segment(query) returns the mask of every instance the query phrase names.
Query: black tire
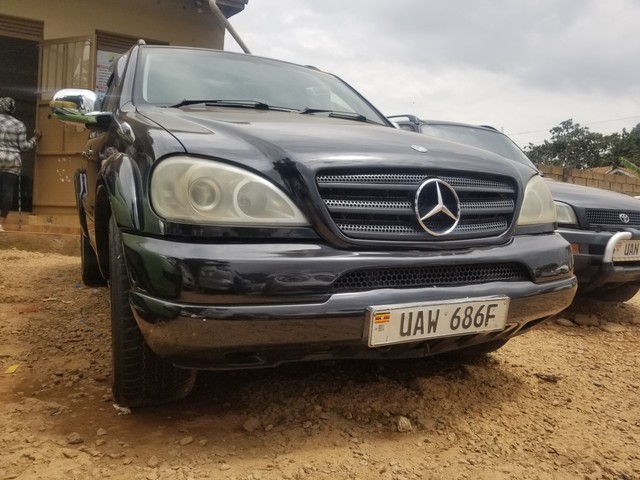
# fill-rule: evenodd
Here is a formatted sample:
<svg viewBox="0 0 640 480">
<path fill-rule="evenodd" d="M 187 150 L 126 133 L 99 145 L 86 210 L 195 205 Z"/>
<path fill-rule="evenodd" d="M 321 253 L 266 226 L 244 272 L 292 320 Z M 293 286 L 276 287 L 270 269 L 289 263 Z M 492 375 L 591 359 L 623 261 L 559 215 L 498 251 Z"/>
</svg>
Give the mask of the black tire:
<svg viewBox="0 0 640 480">
<path fill-rule="evenodd" d="M 640 285 L 635 283 L 622 283 L 618 284 L 606 285 L 583 294 L 593 299 L 608 302 L 624 302 L 634 297 L 640 289 Z"/>
<path fill-rule="evenodd" d="M 107 284 L 106 280 L 102 275 L 100 270 L 97 256 L 90 243 L 88 237 L 81 235 L 80 251 L 81 255 L 81 277 L 84 284 L 88 286 L 103 286 Z"/>
<path fill-rule="evenodd" d="M 129 299 L 130 284 L 124 259 L 121 235 L 112 217 L 109 224 L 109 245 L 110 289 L 112 332 L 112 353 L 113 367 L 112 390 L 115 402 L 121 406 L 134 407 L 164 403 L 186 397 L 194 386 L 196 375 L 194 370 L 181 369 L 163 360 L 151 350 L 146 343 L 130 308 Z"/>
</svg>

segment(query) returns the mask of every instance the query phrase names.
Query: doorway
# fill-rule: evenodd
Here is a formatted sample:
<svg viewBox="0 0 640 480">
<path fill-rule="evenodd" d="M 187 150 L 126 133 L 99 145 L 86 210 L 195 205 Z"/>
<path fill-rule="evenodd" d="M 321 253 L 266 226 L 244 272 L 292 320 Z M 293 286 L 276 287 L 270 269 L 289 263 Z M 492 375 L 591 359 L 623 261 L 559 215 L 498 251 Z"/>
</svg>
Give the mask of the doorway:
<svg viewBox="0 0 640 480">
<path fill-rule="evenodd" d="M 15 117 L 25 124 L 29 138 L 36 126 L 38 70 L 39 58 L 39 45 L 37 41 L 10 37 L 0 35 L 0 84 L 0 97 L 11 97 L 15 99 L 16 105 Z M 14 201 L 13 210 L 18 210 L 18 200 L 23 211 L 32 211 L 34 163 L 35 159 L 35 151 L 31 150 L 22 153 L 22 166 L 19 187 L 14 190 Z"/>
</svg>

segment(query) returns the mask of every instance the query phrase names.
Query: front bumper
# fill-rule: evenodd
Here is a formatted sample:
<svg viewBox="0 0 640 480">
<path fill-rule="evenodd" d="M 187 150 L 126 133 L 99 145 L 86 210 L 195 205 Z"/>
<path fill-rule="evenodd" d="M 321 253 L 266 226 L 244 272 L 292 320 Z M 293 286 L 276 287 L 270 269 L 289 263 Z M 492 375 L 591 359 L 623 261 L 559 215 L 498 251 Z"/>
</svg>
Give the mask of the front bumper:
<svg viewBox="0 0 640 480">
<path fill-rule="evenodd" d="M 581 292 L 585 293 L 607 284 L 633 282 L 640 282 L 640 262 L 620 262 L 614 263 L 613 254 L 616 244 L 621 240 L 640 240 L 640 231 L 635 229 L 627 229 L 623 231 L 615 232 L 604 231 L 598 232 L 561 228 L 557 231 L 574 247 L 574 271 L 578 280 Z"/>
<path fill-rule="evenodd" d="M 180 366 L 192 368 L 222 369 L 270 366 L 289 361 L 347 358 L 395 358 L 424 356 L 490 342 L 502 342 L 569 306 L 575 294 L 577 282 L 572 273 L 572 260 L 567 243 L 558 234 L 517 236 L 507 245 L 455 252 L 381 251 L 363 252 L 336 250 L 321 244 L 228 244 L 216 245 L 188 244 L 123 234 L 124 248 L 132 284 L 131 301 L 134 314 L 147 343 L 159 355 Z M 503 294 L 510 298 L 507 325 L 503 331 L 426 340 L 381 348 L 368 348 L 369 325 L 366 312 L 370 306 L 484 297 Z M 403 288 L 377 288 L 338 293 L 331 293 L 330 285 L 344 272 L 363 267 L 390 267 L 425 264 L 489 264 L 518 261 L 526 267 L 532 280 L 478 282 L 473 284 Z"/>
</svg>

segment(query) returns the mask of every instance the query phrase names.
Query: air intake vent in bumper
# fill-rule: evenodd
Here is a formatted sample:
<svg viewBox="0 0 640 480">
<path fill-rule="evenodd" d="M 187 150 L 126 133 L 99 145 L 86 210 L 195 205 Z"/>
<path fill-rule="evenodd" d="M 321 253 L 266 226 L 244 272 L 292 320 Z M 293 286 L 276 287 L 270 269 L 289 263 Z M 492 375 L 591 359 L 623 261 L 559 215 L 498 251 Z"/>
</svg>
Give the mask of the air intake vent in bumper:
<svg viewBox="0 0 640 480">
<path fill-rule="evenodd" d="M 523 265 L 511 263 L 506 264 L 484 264 L 389 268 L 376 268 L 356 270 L 340 276 L 332 286 L 332 292 L 337 293 L 386 288 L 417 288 L 433 286 L 458 285 L 465 285 L 499 281 L 527 281 L 531 279 Z"/>
</svg>

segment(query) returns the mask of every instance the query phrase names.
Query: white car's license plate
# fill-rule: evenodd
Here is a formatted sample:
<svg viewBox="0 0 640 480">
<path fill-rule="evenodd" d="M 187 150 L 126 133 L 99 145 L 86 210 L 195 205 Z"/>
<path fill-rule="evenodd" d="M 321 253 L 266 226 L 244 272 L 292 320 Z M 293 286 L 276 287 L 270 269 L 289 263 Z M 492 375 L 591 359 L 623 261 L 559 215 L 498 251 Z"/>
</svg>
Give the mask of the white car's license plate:
<svg viewBox="0 0 640 480">
<path fill-rule="evenodd" d="M 455 300 L 441 302 L 378 306 L 370 306 L 367 311 L 370 328 L 369 333 L 369 346 L 374 347 L 392 344 L 410 342 L 433 338 L 462 335 L 475 333 L 501 330 L 505 328 L 509 306 L 509 298 L 503 296 Z"/>
<path fill-rule="evenodd" d="M 613 262 L 636 261 L 640 261 L 640 240 L 620 240 L 616 245 L 614 249 L 613 256 Z"/>
</svg>

